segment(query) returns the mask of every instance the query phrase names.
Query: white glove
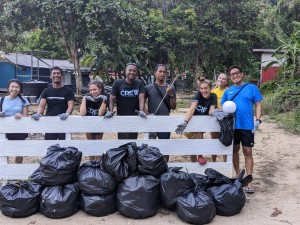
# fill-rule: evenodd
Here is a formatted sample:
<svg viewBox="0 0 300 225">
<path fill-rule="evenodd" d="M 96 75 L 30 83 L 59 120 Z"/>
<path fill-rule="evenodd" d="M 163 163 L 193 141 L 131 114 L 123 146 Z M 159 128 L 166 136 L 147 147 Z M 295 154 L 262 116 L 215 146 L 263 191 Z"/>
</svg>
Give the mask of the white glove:
<svg viewBox="0 0 300 225">
<path fill-rule="evenodd" d="M 252 130 L 253 135 L 258 129 L 260 124 L 260 121 L 258 120 L 257 119 L 254 123 L 254 128 Z"/>
</svg>

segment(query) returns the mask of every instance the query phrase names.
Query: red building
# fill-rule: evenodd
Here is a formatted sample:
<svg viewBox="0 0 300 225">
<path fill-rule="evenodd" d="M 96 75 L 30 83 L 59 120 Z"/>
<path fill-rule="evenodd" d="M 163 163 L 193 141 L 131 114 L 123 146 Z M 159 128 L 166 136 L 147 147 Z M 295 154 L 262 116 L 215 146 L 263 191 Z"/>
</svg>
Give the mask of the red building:
<svg viewBox="0 0 300 225">
<path fill-rule="evenodd" d="M 276 58 L 273 55 L 275 51 L 275 49 L 253 49 L 253 52 L 259 53 L 261 56 L 261 66 L 260 83 L 261 85 L 265 83 L 265 82 L 269 80 L 273 80 L 276 78 L 276 74 L 278 70 L 282 63 Z M 265 69 L 267 65 L 268 64 L 273 61 L 278 61 L 266 70 Z"/>
</svg>

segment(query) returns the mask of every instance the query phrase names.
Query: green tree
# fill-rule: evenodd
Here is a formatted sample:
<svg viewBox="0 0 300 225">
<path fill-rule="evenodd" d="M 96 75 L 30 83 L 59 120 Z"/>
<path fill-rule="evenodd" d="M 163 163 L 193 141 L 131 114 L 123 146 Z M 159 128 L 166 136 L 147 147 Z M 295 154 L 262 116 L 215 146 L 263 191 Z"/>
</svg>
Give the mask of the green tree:
<svg viewBox="0 0 300 225">
<path fill-rule="evenodd" d="M 20 44 L 17 48 L 17 50 L 26 50 L 43 51 L 42 57 L 47 58 L 61 59 L 65 59 L 68 58 L 62 42 L 58 35 L 54 35 L 53 33 L 49 33 L 47 30 L 37 29 L 36 30 L 32 30 L 30 33 L 26 32 L 24 35 L 24 43 Z"/>
<path fill-rule="evenodd" d="M 93 58 L 93 67 L 104 74 L 107 68 L 117 71 L 119 75 L 127 62 L 136 62 L 142 69 L 147 70 L 146 64 L 148 49 L 146 45 L 145 27 L 144 25 L 145 15 L 143 12 L 126 1 L 120 0 L 111 1 L 97 0 L 90 0 L 87 9 L 84 14 L 87 21 L 87 24 L 90 35 L 90 40 L 88 41 L 86 46 L 89 59 Z"/>
<path fill-rule="evenodd" d="M 283 33 L 283 31 L 281 32 L 279 40 L 280 41 L 280 45 L 276 50 L 274 54 L 274 56 L 279 60 L 277 61 L 273 61 L 269 63 L 266 67 L 267 68 L 273 64 L 278 62 L 279 61 L 282 63 L 281 70 L 279 74 L 279 77 L 285 79 L 283 80 L 288 80 L 292 79 L 292 80 L 300 78 L 300 26 L 300 22 L 295 22 L 293 23 L 294 27 L 294 32 L 290 35 L 289 36 Z"/>
<path fill-rule="evenodd" d="M 1 49 L 8 52 L 16 50 L 17 44 L 23 42 L 23 32 L 29 30 L 36 28 L 35 17 L 39 18 L 37 7 L 34 2 L 34 0 L 23 1 L 17 0 L 1 0 L 0 3 L 0 43 Z"/>
</svg>

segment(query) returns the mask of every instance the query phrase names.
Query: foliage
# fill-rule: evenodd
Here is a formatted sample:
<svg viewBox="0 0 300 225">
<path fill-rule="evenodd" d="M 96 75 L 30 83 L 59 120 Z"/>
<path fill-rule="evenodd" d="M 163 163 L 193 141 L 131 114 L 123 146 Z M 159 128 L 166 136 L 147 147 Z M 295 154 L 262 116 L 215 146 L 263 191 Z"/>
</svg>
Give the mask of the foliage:
<svg viewBox="0 0 300 225">
<path fill-rule="evenodd" d="M 57 36 L 55 36 L 47 30 L 37 29 L 23 35 L 25 36 L 24 37 L 24 43 L 20 44 L 17 48 L 17 50 L 33 50 L 40 51 L 44 52 L 40 55 L 43 59 L 44 58 L 65 59 L 68 58 L 62 42 L 60 38 L 59 40 L 58 34 Z"/>
<path fill-rule="evenodd" d="M 86 19 L 89 32 L 91 37 L 86 44 L 86 49 L 85 62 L 89 62 L 90 66 L 95 69 L 97 73 L 105 74 L 108 69 L 119 73 L 119 75 L 127 62 L 134 62 L 138 64 L 140 68 L 147 72 L 149 72 L 146 65 L 147 59 L 148 49 L 143 42 L 147 41 L 144 32 L 145 28 L 143 24 L 145 16 L 144 16 L 143 12 L 121 0 L 119 1 L 112 1 L 90 0 L 84 15 Z"/>
<path fill-rule="evenodd" d="M 268 115 L 273 119 L 275 119 L 281 126 L 287 130 L 292 133 L 300 134 L 300 87 L 299 89 L 300 84 L 300 80 L 293 80 L 289 82 L 284 82 L 282 79 L 281 82 L 277 80 L 278 81 L 273 81 L 263 85 L 261 89 L 264 94 L 263 109 L 263 114 Z"/>
<path fill-rule="evenodd" d="M 300 55 L 300 22 L 294 22 L 294 32 L 288 37 L 284 34 L 280 35 L 283 37 L 280 40 L 280 45 L 276 50 L 274 54 L 274 56 L 279 60 L 277 61 L 273 61 L 269 63 L 266 67 L 267 68 L 273 64 L 276 63 L 281 62 L 282 66 L 280 71 L 278 74 L 279 77 L 283 77 L 285 79 L 292 79 L 299 78 L 300 76 L 300 61 L 299 63 Z"/>
<path fill-rule="evenodd" d="M 280 126 L 280 127 L 284 129 L 290 133 L 297 134 L 299 135 L 300 133 L 300 124 L 299 120 L 294 119 L 297 118 L 297 114 L 294 112 L 287 112 L 289 113 L 282 114 L 278 114 L 278 115 L 274 117 L 274 119 Z"/>
<path fill-rule="evenodd" d="M 283 83 L 283 81 L 281 80 L 274 79 L 276 80 L 270 80 L 263 84 L 260 88 L 261 93 L 264 95 L 273 94 L 277 89 L 277 88 L 281 87 L 281 86 Z"/>
<path fill-rule="evenodd" d="M 17 0 L 2 0 L 0 3 L 0 42 L 1 50 L 5 50 L 7 52 L 15 51 L 18 43 L 22 43 L 23 39 L 22 36 L 24 31 L 28 31 L 35 28 L 35 18 L 39 18 L 37 7 L 34 2 L 34 0 L 23 1 Z"/>
<path fill-rule="evenodd" d="M 265 102 L 264 107 L 265 109 L 265 107 L 270 109 L 270 111 L 265 113 L 271 114 L 269 113 L 282 113 L 286 112 L 295 111 L 296 109 L 300 104 L 300 90 L 299 86 L 295 84 L 295 81 L 287 83 L 287 84 L 276 89 L 273 89 L 273 93 L 268 94 L 269 98 L 268 101 L 263 101 Z M 268 108 L 268 104 L 270 105 Z"/>
</svg>

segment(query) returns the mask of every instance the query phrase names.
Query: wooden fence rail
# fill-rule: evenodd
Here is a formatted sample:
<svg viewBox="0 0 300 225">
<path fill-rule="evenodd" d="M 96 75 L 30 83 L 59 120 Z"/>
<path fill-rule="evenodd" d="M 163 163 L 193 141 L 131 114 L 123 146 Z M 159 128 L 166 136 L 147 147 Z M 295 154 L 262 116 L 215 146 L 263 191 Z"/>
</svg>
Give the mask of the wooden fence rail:
<svg viewBox="0 0 300 225">
<path fill-rule="evenodd" d="M 37 163 L 10 164 L 7 159 L 8 157 L 23 156 L 33 156 L 42 157 L 46 155 L 47 147 L 54 144 L 58 144 L 62 147 L 74 146 L 83 152 L 83 156 L 101 155 L 108 149 L 117 147 L 128 142 L 136 141 L 137 145 L 147 144 L 150 146 L 158 147 L 163 154 L 168 155 L 214 155 L 227 155 L 227 162 L 209 162 L 205 165 L 199 165 L 198 163 L 184 162 L 170 162 L 169 166 L 181 166 L 189 172 L 203 173 L 206 168 L 213 168 L 222 173 L 230 177 L 232 176 L 232 146 L 226 147 L 217 139 L 188 139 L 183 136 L 176 135 L 172 135 L 170 140 L 149 139 L 149 132 L 174 132 L 178 124 L 184 120 L 184 116 L 149 116 L 145 119 L 135 116 L 118 116 L 108 119 L 103 119 L 103 117 L 92 117 L 70 116 L 67 120 L 62 121 L 57 117 L 43 117 L 38 121 L 33 120 L 29 117 L 18 120 L 12 117 L 0 118 L 0 180 L 5 181 L 11 179 L 25 179 L 40 165 Z M 83 140 L 74 139 L 74 133 L 87 133 L 97 132 L 111 133 L 124 132 L 136 132 L 143 133 L 138 140 L 126 140 L 108 139 L 109 135 L 105 135 L 104 140 Z M 214 117 L 208 116 L 194 116 L 189 123 L 186 129 L 187 132 L 215 132 L 221 130 L 218 122 Z M 5 133 L 66 133 L 66 140 L 31 140 L 14 141 L 5 139 Z"/>
</svg>

